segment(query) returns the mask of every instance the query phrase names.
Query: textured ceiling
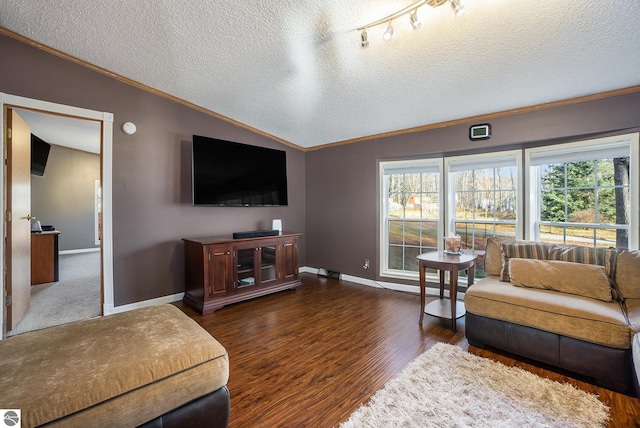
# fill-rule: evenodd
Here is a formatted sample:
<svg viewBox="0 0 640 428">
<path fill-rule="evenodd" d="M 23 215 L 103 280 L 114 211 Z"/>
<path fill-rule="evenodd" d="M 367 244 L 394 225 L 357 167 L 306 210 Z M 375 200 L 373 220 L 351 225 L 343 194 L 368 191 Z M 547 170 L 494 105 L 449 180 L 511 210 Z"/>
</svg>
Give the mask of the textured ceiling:
<svg viewBox="0 0 640 428">
<path fill-rule="evenodd" d="M 279 139 L 305 148 L 474 116 L 582 96 L 640 84 L 640 0 L 603 1 L 599 0 L 462 0 L 467 13 L 455 17 L 448 5 L 435 8 L 424 6 L 418 10 L 425 24 L 418 30 L 412 30 L 406 16 L 393 22 L 396 33 L 389 43 L 381 39 L 385 25 L 369 29 L 370 47 L 362 49 L 356 29 L 414 3 L 409 0 L 280 0 L 245 2 L 226 0 L 209 1 L 159 0 L 3 0 L 0 4 L 0 26 L 105 69 L 187 101 Z"/>
</svg>

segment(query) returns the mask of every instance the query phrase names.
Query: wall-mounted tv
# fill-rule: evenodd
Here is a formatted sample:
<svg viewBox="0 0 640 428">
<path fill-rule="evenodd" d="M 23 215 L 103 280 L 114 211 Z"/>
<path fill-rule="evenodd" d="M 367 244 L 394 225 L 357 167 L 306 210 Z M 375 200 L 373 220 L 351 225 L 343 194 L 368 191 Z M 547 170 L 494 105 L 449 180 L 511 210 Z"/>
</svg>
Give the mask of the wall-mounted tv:
<svg viewBox="0 0 640 428">
<path fill-rule="evenodd" d="M 288 205 L 286 161 L 286 152 L 278 150 L 194 135 L 192 147 L 192 189 L 194 205 L 229 206 L 283 206 Z"/>
<path fill-rule="evenodd" d="M 40 138 L 33 134 L 31 134 L 31 174 L 42 177 L 44 174 L 51 146 L 46 142 Z"/>
</svg>

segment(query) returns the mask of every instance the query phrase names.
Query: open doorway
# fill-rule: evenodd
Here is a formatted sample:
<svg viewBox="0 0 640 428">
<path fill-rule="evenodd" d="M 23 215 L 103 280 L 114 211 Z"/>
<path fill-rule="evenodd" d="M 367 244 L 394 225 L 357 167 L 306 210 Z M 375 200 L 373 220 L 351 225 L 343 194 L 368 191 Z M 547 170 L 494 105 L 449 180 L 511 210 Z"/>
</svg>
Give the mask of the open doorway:
<svg viewBox="0 0 640 428">
<path fill-rule="evenodd" d="M 35 134 L 51 143 L 50 158 L 45 169 L 49 183 L 37 178 L 30 182 L 28 192 L 30 197 L 32 186 L 35 197 L 26 216 L 8 214 L 2 225 L 3 235 L 9 236 L 0 250 L 6 273 L 1 279 L 5 304 L 0 307 L 3 336 L 111 313 L 113 309 L 113 280 L 111 209 L 111 153 L 113 116 L 109 113 L 99 112 L 3 94 L 0 95 L 3 129 L 8 126 L 10 114 L 23 116 L 28 130 L 32 127 Z M 16 284 L 12 284 L 12 224 L 24 224 L 23 219 L 31 219 L 31 224 L 48 232 L 66 236 L 62 243 L 56 242 L 57 271 L 56 280 L 33 285 L 34 303 L 32 309 L 30 297 L 26 302 L 27 311 L 12 320 L 12 302 Z M 72 294 L 75 298 L 63 297 L 58 299 L 64 306 L 55 310 L 60 316 L 47 317 L 45 312 L 38 297 L 53 301 L 52 290 L 66 282 L 65 291 L 70 289 L 68 281 L 75 282 L 77 289 Z M 5 193 L 3 210 L 10 211 L 15 192 L 11 198 L 11 179 L 5 174 L 2 185 Z M 3 132 L 3 150 L 12 148 L 12 132 Z M 64 186 L 77 181 L 84 181 L 83 191 Z M 35 315 L 36 321 L 30 320 L 27 330 L 16 319 L 24 320 Z M 93 287 L 93 295 L 81 296 L 82 289 Z M 68 165 L 82 165 L 83 170 L 74 173 Z M 9 157 L 5 173 L 11 170 L 11 157 Z M 67 199 L 65 204 L 56 203 L 56 194 L 59 199 Z M 24 184 L 18 193 L 23 196 L 26 192 Z M 74 146 L 73 139 L 83 146 Z M 72 206 L 83 199 L 82 205 Z"/>
<path fill-rule="evenodd" d="M 95 120 L 80 119 L 22 109 L 14 109 L 30 128 L 31 136 L 30 194 L 31 236 L 31 299 L 29 309 L 16 325 L 7 332 L 8 336 L 99 316 L 101 315 L 100 216 L 100 198 L 101 124 Z"/>
</svg>

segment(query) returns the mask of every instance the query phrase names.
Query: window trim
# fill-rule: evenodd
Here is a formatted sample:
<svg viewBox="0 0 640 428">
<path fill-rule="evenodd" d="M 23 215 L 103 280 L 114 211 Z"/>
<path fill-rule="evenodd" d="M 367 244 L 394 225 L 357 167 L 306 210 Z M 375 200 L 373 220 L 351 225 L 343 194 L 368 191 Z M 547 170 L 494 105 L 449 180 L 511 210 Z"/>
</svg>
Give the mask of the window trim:
<svg viewBox="0 0 640 428">
<path fill-rule="evenodd" d="M 388 231 L 388 220 L 386 214 L 388 211 L 388 184 L 385 178 L 385 167 L 393 165 L 393 169 L 400 171 L 401 167 L 408 169 L 424 169 L 426 173 L 430 170 L 437 171 L 440 177 L 438 189 L 438 195 L 439 201 L 443 201 L 443 158 L 426 158 L 422 159 L 379 161 L 379 195 L 381 199 L 379 215 L 380 215 L 380 234 L 379 238 L 380 246 L 380 251 L 379 276 L 384 277 L 414 280 L 419 277 L 419 273 L 390 269 L 388 263 L 389 252 Z M 438 221 L 438 232 L 439 236 L 443 236 L 443 219 L 441 211 Z M 445 208 L 441 207 L 440 211 Z"/>
<path fill-rule="evenodd" d="M 522 220 L 524 207 L 522 190 L 523 186 L 522 165 L 522 150 L 503 150 L 487 153 L 469 155 L 444 157 L 445 177 L 445 181 L 444 185 L 447 198 L 447 204 L 445 208 L 445 235 L 448 235 L 451 231 L 455 232 L 455 195 L 452 195 L 452 174 L 459 171 L 460 165 L 466 164 L 470 166 L 470 169 L 480 169 L 474 166 L 482 168 L 497 167 L 489 165 L 495 160 L 494 165 L 500 167 L 504 165 L 506 159 L 513 158 L 515 161 L 515 166 L 517 170 L 516 179 L 516 218 L 515 223 L 516 239 L 522 239 Z"/>
<path fill-rule="evenodd" d="M 534 240 L 538 238 L 536 231 L 536 223 L 540 216 L 540 207 L 538 199 L 540 188 L 539 180 L 532 181 L 532 169 L 536 166 L 532 165 L 532 156 L 543 152 L 550 153 L 556 152 L 562 155 L 572 152 L 580 152 L 586 149 L 599 148 L 608 145 L 612 147 L 620 147 L 622 141 L 629 145 L 630 159 L 630 208 L 631 212 L 629 228 L 629 249 L 638 249 L 640 242 L 640 217 L 636 214 L 640 212 L 640 133 L 632 133 L 607 137 L 526 149 L 524 151 L 525 164 L 524 171 L 524 177 L 525 191 L 528 196 L 527 210 L 524 214 L 525 222 L 525 239 Z"/>
</svg>

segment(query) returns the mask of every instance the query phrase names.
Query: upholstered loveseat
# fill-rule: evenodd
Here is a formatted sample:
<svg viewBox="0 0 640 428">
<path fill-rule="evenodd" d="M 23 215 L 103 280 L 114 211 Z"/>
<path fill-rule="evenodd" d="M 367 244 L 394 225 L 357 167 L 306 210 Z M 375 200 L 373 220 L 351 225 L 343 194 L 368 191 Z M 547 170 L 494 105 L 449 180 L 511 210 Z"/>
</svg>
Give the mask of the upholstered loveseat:
<svg viewBox="0 0 640 428">
<path fill-rule="evenodd" d="M 229 372 L 227 351 L 209 333 L 173 305 L 160 305 L 26 333 L 0 341 L 0 403 L 4 409 L 21 409 L 21 426 L 108 427 L 227 427 L 229 418 L 229 393 L 226 387 Z"/>
<path fill-rule="evenodd" d="M 633 394 L 635 375 L 631 354 L 633 335 L 640 330 L 640 251 L 606 249 L 527 242 L 503 242 L 491 237 L 486 244 L 485 269 L 487 276 L 469 288 L 465 294 L 466 318 L 466 335 L 471 346 L 492 347 L 573 372 L 597 385 L 627 394 Z"/>
</svg>

